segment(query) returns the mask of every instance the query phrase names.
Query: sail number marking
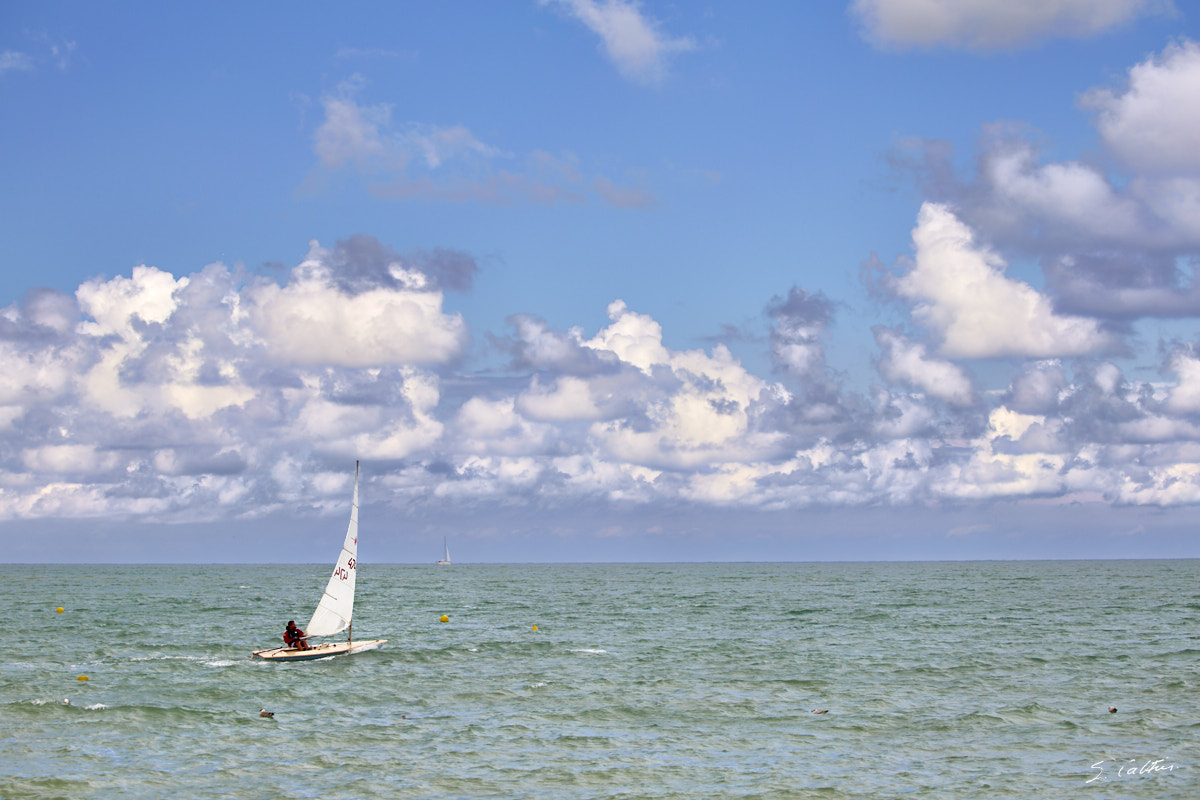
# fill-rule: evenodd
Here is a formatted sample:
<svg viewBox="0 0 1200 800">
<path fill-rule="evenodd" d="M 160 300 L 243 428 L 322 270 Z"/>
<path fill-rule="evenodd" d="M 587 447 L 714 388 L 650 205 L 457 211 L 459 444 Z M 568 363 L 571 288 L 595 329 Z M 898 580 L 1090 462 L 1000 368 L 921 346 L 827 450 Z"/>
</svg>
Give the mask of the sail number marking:
<svg viewBox="0 0 1200 800">
<path fill-rule="evenodd" d="M 333 575 L 344 581 L 349 579 L 350 576 L 349 571 L 355 569 L 355 559 L 352 558 L 348 560 L 346 567 L 339 566 L 335 568 Z"/>
</svg>

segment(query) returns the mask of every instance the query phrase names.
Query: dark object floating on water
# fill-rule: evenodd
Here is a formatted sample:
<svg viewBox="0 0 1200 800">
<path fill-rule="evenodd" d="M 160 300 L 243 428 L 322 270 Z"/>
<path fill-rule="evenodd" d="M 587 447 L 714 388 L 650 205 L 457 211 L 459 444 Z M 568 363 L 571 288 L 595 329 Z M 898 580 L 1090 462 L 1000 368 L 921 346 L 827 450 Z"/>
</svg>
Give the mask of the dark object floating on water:
<svg viewBox="0 0 1200 800">
<path fill-rule="evenodd" d="M 1116 713 L 1118 709 L 1114 706 L 1109 706 L 1108 709 L 1109 713 Z"/>
<path fill-rule="evenodd" d="M 817 714 L 826 714 L 828 713 L 828 709 L 818 710 L 813 708 L 812 713 Z"/>
<path fill-rule="evenodd" d="M 264 708 L 261 708 L 259 712 L 259 717 L 270 718 L 274 718 L 274 712 L 268 711 Z"/>
</svg>

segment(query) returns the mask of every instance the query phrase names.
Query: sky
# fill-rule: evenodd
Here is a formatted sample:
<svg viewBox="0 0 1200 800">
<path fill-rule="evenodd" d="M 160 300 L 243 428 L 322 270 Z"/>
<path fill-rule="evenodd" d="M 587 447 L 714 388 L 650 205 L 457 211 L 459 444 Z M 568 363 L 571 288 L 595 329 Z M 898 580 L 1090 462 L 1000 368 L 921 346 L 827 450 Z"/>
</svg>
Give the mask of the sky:
<svg viewBox="0 0 1200 800">
<path fill-rule="evenodd" d="M 347 522 L 355 460 L 360 462 L 362 562 L 432 563 L 446 541 L 459 562 L 1200 558 L 1200 7 L 1162 0 L 853 0 L 841 3 L 572 0 L 363 4 L 9 2 L 0 7 L 0 562 L 332 562 Z"/>
</svg>

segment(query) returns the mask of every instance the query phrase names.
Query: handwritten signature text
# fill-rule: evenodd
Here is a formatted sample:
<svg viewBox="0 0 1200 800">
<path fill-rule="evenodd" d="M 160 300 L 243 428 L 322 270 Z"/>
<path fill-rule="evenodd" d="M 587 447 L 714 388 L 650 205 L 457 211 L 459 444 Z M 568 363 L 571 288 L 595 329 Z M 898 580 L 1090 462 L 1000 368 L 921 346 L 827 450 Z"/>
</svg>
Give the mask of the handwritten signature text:
<svg viewBox="0 0 1200 800">
<path fill-rule="evenodd" d="M 1101 782 L 1108 782 L 1114 777 L 1121 778 L 1151 775 L 1166 772 L 1172 772 L 1180 768 L 1176 763 L 1168 763 L 1166 758 L 1140 760 L 1135 758 L 1119 765 L 1103 760 L 1093 763 L 1090 768 L 1097 772 L 1084 783 Z M 1116 766 L 1115 771 L 1111 768 Z"/>
</svg>

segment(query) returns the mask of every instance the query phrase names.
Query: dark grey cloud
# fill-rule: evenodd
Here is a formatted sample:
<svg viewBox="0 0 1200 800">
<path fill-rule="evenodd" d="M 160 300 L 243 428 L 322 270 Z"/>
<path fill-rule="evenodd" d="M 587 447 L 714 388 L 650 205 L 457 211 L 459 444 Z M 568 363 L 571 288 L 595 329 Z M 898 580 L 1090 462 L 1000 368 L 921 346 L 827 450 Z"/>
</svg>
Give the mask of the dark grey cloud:
<svg viewBox="0 0 1200 800">
<path fill-rule="evenodd" d="M 784 325 L 824 330 L 832 320 L 834 303 L 822 293 L 811 294 L 799 287 L 792 287 L 785 297 L 774 296 L 766 307 L 766 314 L 780 324 Z"/>
<path fill-rule="evenodd" d="M 241 453 L 231 450 L 223 450 L 213 444 L 179 449 L 174 450 L 174 461 L 169 470 L 171 474 L 192 476 L 209 475 L 229 476 L 242 474 L 248 467 L 248 462 Z"/>
<path fill-rule="evenodd" d="M 394 408 L 405 408 L 408 404 L 403 398 L 404 377 L 394 368 L 377 370 L 367 370 L 344 368 L 332 368 L 324 371 L 319 378 L 320 395 L 331 402 L 349 406 L 386 406 Z"/>
<path fill-rule="evenodd" d="M 17 342 L 28 340 L 38 342 L 69 338 L 81 317 L 80 309 L 74 297 L 48 288 L 38 288 L 28 291 L 21 302 L 10 307 L 6 313 L 0 313 L 0 339 Z"/>
<path fill-rule="evenodd" d="M 410 263 L 414 264 L 433 280 L 436 286 L 444 289 L 465 292 L 470 290 L 478 267 L 474 258 L 463 252 L 446 248 L 435 248 L 431 251 L 415 250 L 409 257 Z"/>
<path fill-rule="evenodd" d="M 1059 362 L 1045 362 L 1030 367 L 1014 380 L 1003 401 L 1013 410 L 1045 417 L 1055 428 L 1047 431 L 1030 430 L 1026 443 L 1012 446 L 1030 449 L 1038 437 L 1052 438 L 1057 449 L 1072 452 L 1098 447 L 1148 444 L 1155 441 L 1155 423 L 1163 420 L 1164 404 L 1154 386 L 1146 382 L 1129 382 L 1112 363 L 1080 360 L 1073 363 L 1070 376 Z M 1173 437 L 1186 436 L 1182 428 L 1176 428 Z M 1128 453 L 1119 455 L 1119 460 L 1128 459 Z"/>
<path fill-rule="evenodd" d="M 1045 259 L 1043 265 L 1048 290 L 1054 295 L 1056 309 L 1064 313 L 1123 319 L 1143 317 L 1183 317 L 1200 316 L 1200 283 L 1196 278 L 1199 256 L 1135 251 L 1108 251 Z"/>
<path fill-rule="evenodd" d="M 834 386 L 819 383 L 806 387 L 802 397 L 783 397 L 772 394 L 763 394 L 751 404 L 749 416 L 756 431 L 785 433 L 787 437 L 781 448 L 792 453 L 812 446 L 823 440 L 840 442 L 871 437 L 869 421 L 871 410 L 861 397 L 852 393 L 840 394 Z"/>
<path fill-rule="evenodd" d="M 510 368 L 517 370 L 549 370 L 560 373 L 581 376 L 616 371 L 620 363 L 611 352 L 593 349 L 582 344 L 582 334 L 578 331 L 566 332 L 552 329 L 545 320 L 534 315 L 522 313 L 510 316 L 505 322 L 514 333 L 509 336 L 488 335 L 493 348 L 510 356 Z"/>
<path fill-rule="evenodd" d="M 826 338 L 834 316 L 835 303 L 822 293 L 812 294 L 799 287 L 792 287 L 786 296 L 774 296 L 766 306 L 765 313 L 772 323 L 769 336 L 770 350 L 775 368 L 798 378 L 807 416 L 826 417 L 825 409 L 833 410 L 839 403 L 841 376 L 827 365 L 825 355 Z"/>
<path fill-rule="evenodd" d="M 1061 362 L 1057 361 L 1035 362 L 1029 366 L 1013 380 L 1011 385 L 1004 397 L 1005 404 L 1014 410 L 1028 414 L 1048 414 L 1057 410 L 1060 400 L 1060 395 L 1068 389 L 1070 382 Z"/>
<path fill-rule="evenodd" d="M 347 293 L 358 293 L 379 287 L 398 288 L 404 284 L 396 273 L 397 269 L 420 272 L 427 280 L 426 289 L 465 292 L 471 289 L 478 267 L 474 257 L 461 251 L 445 248 L 418 250 L 402 255 L 372 236 L 365 234 L 356 234 L 348 238 L 338 241 L 327 262 L 332 271 L 334 284 Z"/>
<path fill-rule="evenodd" d="M 722 323 L 717 334 L 701 336 L 699 340 L 709 345 L 726 344 L 733 342 L 758 342 L 762 340 L 762 336 L 755 333 L 747 327 L 734 325 L 729 323 Z"/>
</svg>

